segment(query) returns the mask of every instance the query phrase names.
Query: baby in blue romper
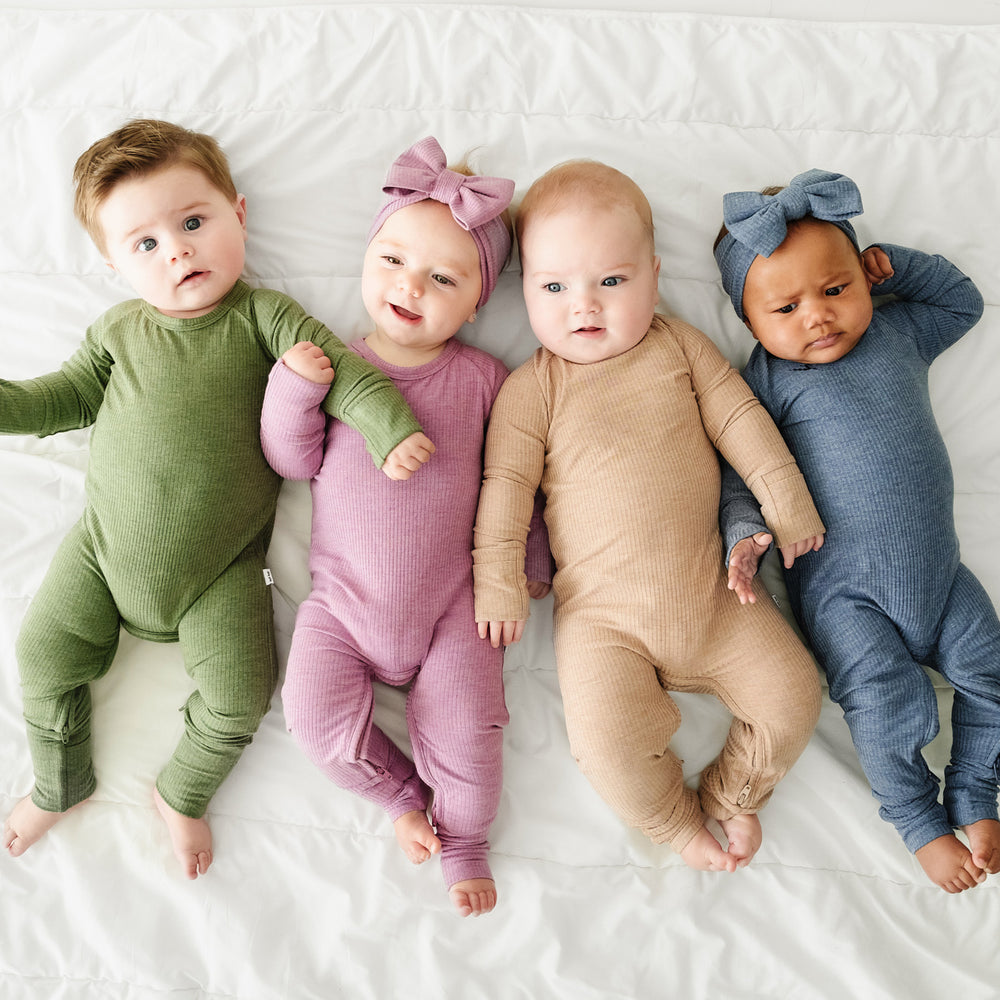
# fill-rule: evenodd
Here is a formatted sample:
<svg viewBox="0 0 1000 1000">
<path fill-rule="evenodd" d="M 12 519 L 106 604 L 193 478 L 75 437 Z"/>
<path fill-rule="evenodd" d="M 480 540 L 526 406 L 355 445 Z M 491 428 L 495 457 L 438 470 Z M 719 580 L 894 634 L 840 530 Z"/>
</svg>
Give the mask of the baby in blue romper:
<svg viewBox="0 0 1000 1000">
<path fill-rule="evenodd" d="M 947 892 L 962 892 L 1000 870 L 1000 824 L 997 813 L 998 757 L 1000 753 L 1000 622 L 985 589 L 961 562 L 952 509 L 954 489 L 949 458 L 931 409 L 928 387 L 929 363 L 979 321 L 984 301 L 970 279 L 943 258 L 884 243 L 861 251 L 849 219 L 862 211 L 860 193 L 848 177 L 812 169 L 794 178 L 786 188 L 725 195 L 723 228 L 714 253 L 735 310 L 758 342 L 742 375 L 781 428 L 827 527 L 825 545 L 785 564 L 791 606 L 828 678 L 831 697 L 841 706 L 882 816 L 894 825 L 931 880 Z M 771 540 L 752 497 L 731 469 L 725 472 L 721 518 L 729 556 L 729 583 L 744 602 L 751 599 L 749 583 Z M 921 751 L 938 733 L 937 698 L 923 665 L 937 670 L 954 687 L 952 758 L 945 772 L 943 803 Z M 874 309 L 872 289 L 889 300 Z M 955 836 L 961 828 L 969 846 Z"/>
</svg>

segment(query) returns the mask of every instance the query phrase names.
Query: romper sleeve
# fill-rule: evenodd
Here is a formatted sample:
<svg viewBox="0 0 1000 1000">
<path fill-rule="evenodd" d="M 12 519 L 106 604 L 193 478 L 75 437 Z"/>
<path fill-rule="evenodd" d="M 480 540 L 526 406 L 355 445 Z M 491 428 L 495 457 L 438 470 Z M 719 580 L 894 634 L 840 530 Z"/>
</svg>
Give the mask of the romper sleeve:
<svg viewBox="0 0 1000 1000">
<path fill-rule="evenodd" d="M 476 621 L 525 621 L 529 613 L 529 598 L 526 587 L 525 564 L 526 541 L 544 466 L 548 419 L 533 363 L 529 361 L 513 372 L 504 383 L 494 403 L 486 438 L 483 482 L 475 528 L 473 553 L 476 615 Z"/>
<path fill-rule="evenodd" d="M 292 298 L 270 290 L 256 290 L 253 294 L 253 309 L 259 329 L 272 357 L 277 359 L 296 343 L 309 340 L 322 348 L 331 362 L 335 372 L 335 378 L 322 403 L 324 411 L 360 432 L 376 465 L 381 467 L 389 453 L 408 436 L 421 431 L 421 427 L 391 379 L 352 351 L 322 323 L 309 315 Z"/>
<path fill-rule="evenodd" d="M 773 420 L 742 378 L 707 336 L 686 324 L 680 324 L 679 338 L 690 364 L 693 389 L 698 400 L 705 429 L 716 448 L 744 482 L 759 503 L 763 517 L 781 547 L 826 531 L 801 473 Z"/>
<path fill-rule="evenodd" d="M 311 382 L 289 369 L 279 359 L 270 372 L 261 415 L 261 444 L 268 463 L 282 478 L 305 480 L 313 478 L 320 470 L 323 460 L 327 417 L 321 407 L 330 386 Z"/>
<path fill-rule="evenodd" d="M 89 328 L 82 345 L 58 370 L 29 380 L 19 381 L 0 380 L 0 434 L 29 434 L 41 437 L 88 426 L 96 421 L 114 361 L 102 345 L 99 321 Z"/>
<path fill-rule="evenodd" d="M 892 276 L 871 289 L 873 296 L 892 296 L 892 300 L 879 307 L 879 314 L 883 320 L 904 331 L 913 338 L 923 359 L 929 364 L 942 352 L 956 342 L 978 322 L 984 310 L 983 297 L 971 279 L 945 258 L 892 244 L 877 244 L 888 256 L 894 272 Z"/>
</svg>

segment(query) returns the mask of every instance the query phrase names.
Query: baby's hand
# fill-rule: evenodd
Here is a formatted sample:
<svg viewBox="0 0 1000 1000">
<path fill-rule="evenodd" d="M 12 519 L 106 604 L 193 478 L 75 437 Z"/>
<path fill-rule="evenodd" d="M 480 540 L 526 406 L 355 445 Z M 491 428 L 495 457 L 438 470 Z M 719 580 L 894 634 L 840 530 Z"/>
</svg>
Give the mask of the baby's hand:
<svg viewBox="0 0 1000 1000">
<path fill-rule="evenodd" d="M 551 589 L 551 584 L 546 582 L 529 580 L 526 585 L 528 593 L 531 598 L 540 600 L 547 596 Z"/>
<path fill-rule="evenodd" d="M 421 466 L 427 462 L 436 449 L 433 443 L 422 432 L 416 432 L 405 439 L 390 452 L 381 468 L 386 476 L 394 480 L 405 480 L 411 477 Z"/>
<path fill-rule="evenodd" d="M 872 285 L 877 285 L 892 276 L 894 272 L 887 255 L 879 246 L 873 246 L 866 249 L 862 254 L 862 266 L 867 278 Z"/>
<path fill-rule="evenodd" d="M 752 588 L 752 582 L 758 568 L 760 560 L 767 551 L 774 538 L 768 532 L 758 532 L 757 534 L 742 539 L 733 546 L 728 567 L 728 588 L 736 592 L 741 604 L 756 603 L 756 597 Z"/>
<path fill-rule="evenodd" d="M 321 348 L 308 341 L 304 341 L 296 344 L 283 354 L 281 361 L 290 369 L 302 377 L 314 383 L 329 385 L 334 381 L 335 373 L 331 363 Z"/>
<path fill-rule="evenodd" d="M 816 535 L 788 545 L 782 546 L 781 550 L 783 557 L 783 562 L 786 569 L 791 568 L 796 558 L 810 551 L 818 551 L 823 545 L 825 536 L 821 533 Z"/>
<path fill-rule="evenodd" d="M 516 621 L 491 621 L 478 623 L 478 632 L 481 639 L 488 639 L 494 648 L 499 648 L 501 641 L 504 647 L 519 641 L 522 637 L 525 625 L 524 619 Z"/>
</svg>

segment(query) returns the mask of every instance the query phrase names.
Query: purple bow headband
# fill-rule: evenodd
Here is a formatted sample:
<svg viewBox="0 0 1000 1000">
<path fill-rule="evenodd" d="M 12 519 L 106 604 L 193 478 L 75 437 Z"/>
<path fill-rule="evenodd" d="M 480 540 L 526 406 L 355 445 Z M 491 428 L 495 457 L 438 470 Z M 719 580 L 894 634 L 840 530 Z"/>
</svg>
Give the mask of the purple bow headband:
<svg viewBox="0 0 1000 1000">
<path fill-rule="evenodd" d="M 500 217 L 511 201 L 515 187 L 513 180 L 478 175 L 468 176 L 448 169 L 445 154 L 435 138 L 426 137 L 401 154 L 390 167 L 382 190 L 386 196 L 369 231 L 369 244 L 391 213 L 411 204 L 429 199 L 443 203 L 449 207 L 456 222 L 472 235 L 479 252 L 482 280 L 482 289 L 477 309 L 487 302 L 510 255 L 511 239 L 507 227 Z"/>
<path fill-rule="evenodd" d="M 817 169 L 811 169 L 794 177 L 787 187 L 772 196 L 748 191 L 727 193 L 723 200 L 723 220 L 728 232 L 718 244 L 714 252 L 724 286 L 739 317 L 744 320 L 742 305 L 745 280 L 751 264 L 757 255 L 768 257 L 781 245 L 787 234 L 787 222 L 809 216 L 834 224 L 848 235 L 855 247 L 859 246 L 855 231 L 848 219 L 861 214 L 863 209 L 860 193 L 854 182 L 846 176 Z"/>
</svg>

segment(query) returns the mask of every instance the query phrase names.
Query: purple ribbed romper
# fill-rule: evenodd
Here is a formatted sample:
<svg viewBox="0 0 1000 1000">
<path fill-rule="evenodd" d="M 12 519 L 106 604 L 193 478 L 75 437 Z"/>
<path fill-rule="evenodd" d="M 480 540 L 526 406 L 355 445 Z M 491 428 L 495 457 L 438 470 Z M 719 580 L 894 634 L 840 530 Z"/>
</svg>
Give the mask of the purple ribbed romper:
<svg viewBox="0 0 1000 1000">
<path fill-rule="evenodd" d="M 508 721 L 502 682 L 502 652 L 478 637 L 473 607 L 471 546 L 481 478 L 484 434 L 490 408 L 508 369 L 483 351 L 452 339 L 433 362 L 409 369 L 388 365 L 359 340 L 349 346 L 392 378 L 437 449 L 430 462 L 407 481 L 392 481 L 373 465 L 360 434 L 339 421 L 329 421 L 319 406 L 327 390 L 296 375 L 279 362 L 271 373 L 262 415 L 262 441 L 269 463 L 285 478 L 312 480 L 311 594 L 299 609 L 282 692 L 287 724 L 304 751 L 331 780 L 383 807 L 393 821 L 407 811 L 426 809 L 433 789 L 432 821 L 442 844 L 442 870 L 447 886 L 472 878 L 489 878 L 487 833 L 498 808 L 502 775 L 502 728 Z M 373 678 L 394 686 L 410 683 L 406 710 L 413 762 L 372 722 Z M 550 580 L 547 541 L 543 530 L 533 532 L 528 578 Z"/>
</svg>

